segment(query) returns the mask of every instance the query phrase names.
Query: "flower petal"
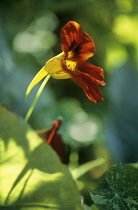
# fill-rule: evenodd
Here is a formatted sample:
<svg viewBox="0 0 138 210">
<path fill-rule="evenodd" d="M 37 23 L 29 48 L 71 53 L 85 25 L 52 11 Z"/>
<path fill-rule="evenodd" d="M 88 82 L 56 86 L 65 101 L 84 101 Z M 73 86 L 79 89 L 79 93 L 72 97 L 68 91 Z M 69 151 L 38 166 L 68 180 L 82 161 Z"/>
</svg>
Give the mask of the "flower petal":
<svg viewBox="0 0 138 210">
<path fill-rule="evenodd" d="M 37 131 L 37 134 L 42 138 L 44 142 L 49 144 L 57 153 L 63 163 L 65 163 L 64 152 L 65 146 L 61 135 L 57 132 L 58 130 L 61 126 L 62 122 L 62 118 L 59 118 L 58 121 L 53 121 L 52 126 L 52 128 L 48 130 L 41 130 Z"/>
<path fill-rule="evenodd" d="M 64 60 L 65 56 L 65 53 L 63 52 L 54 57 L 48 60 L 45 65 L 45 71 L 49 73 L 53 78 L 58 79 L 65 79 L 70 78 L 70 75 L 66 72 L 64 70 L 61 64 L 61 60 Z"/>
<path fill-rule="evenodd" d="M 69 21 L 65 26 L 61 28 L 60 37 L 61 35 L 61 46 L 62 52 L 63 50 L 66 54 L 70 51 L 74 50 L 74 48 L 75 48 L 79 45 L 82 40 L 82 36 L 83 34 L 82 29 L 80 25 L 74 21 Z"/>
<path fill-rule="evenodd" d="M 71 70 L 67 68 L 64 62 L 62 62 L 63 67 L 66 72 L 70 74 L 73 80 L 80 86 L 82 86 L 88 98 L 92 101 L 96 103 L 103 100 L 103 98 L 98 87 L 98 83 L 100 83 L 100 80 L 95 79 L 95 78 L 90 75 L 86 73 L 81 71 L 82 66 L 78 66 L 76 70 L 75 71 L 71 71 Z"/>
<path fill-rule="evenodd" d="M 77 84 L 83 87 L 83 88 L 85 92 L 85 93 L 89 99 L 90 100 L 94 102 L 95 103 L 96 103 L 103 100 L 103 98 L 99 90 L 97 83 L 91 78 L 87 75 L 81 74 L 72 74 L 72 77 Z"/>
<path fill-rule="evenodd" d="M 80 71 L 89 75 L 96 81 L 97 81 L 97 83 L 101 85 L 105 85 L 106 84 L 103 80 L 104 78 L 103 69 L 101 68 L 86 62 L 79 62 L 79 69 Z"/>
<path fill-rule="evenodd" d="M 95 46 L 93 41 L 89 35 L 83 32 L 82 40 L 80 44 L 74 49 L 74 53 L 73 60 L 82 60 L 84 61 L 88 59 L 94 55 L 94 50 Z"/>
</svg>

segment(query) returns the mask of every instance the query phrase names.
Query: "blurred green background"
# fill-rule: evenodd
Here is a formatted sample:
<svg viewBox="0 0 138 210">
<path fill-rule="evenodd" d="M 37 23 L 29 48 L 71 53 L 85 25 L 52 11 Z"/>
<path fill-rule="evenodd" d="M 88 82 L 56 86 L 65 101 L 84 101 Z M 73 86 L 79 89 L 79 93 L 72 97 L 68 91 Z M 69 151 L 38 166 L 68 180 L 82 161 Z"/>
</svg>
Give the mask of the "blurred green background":
<svg viewBox="0 0 138 210">
<path fill-rule="evenodd" d="M 99 87 L 105 100 L 97 104 L 95 104 L 87 99 L 82 89 L 75 84 L 71 79 L 65 80 L 60 80 L 50 79 L 42 94 L 30 119 L 29 122 L 34 129 L 42 129 L 51 127 L 52 121 L 57 119 L 59 115 L 63 117 L 63 125 L 60 131 L 68 148 L 67 152 L 71 152 L 70 161 L 74 161 L 79 159 L 80 164 L 99 157 L 107 158 L 107 162 L 133 162 L 137 161 L 138 131 L 138 96 L 137 92 L 138 86 L 138 72 L 137 68 L 138 48 L 138 0 L 43 0 L 19 0 L 7 1 L 1 0 L 0 3 L 0 97 L 0 103 L 9 107 L 23 119 L 31 103 L 39 86 L 35 87 L 28 99 L 26 104 L 24 100 L 25 92 L 31 80 L 49 58 L 53 57 L 61 52 L 60 43 L 60 28 L 69 21 L 73 20 L 82 25 L 84 31 L 92 37 L 96 46 L 95 54 L 88 62 L 104 68 L 106 87 Z"/>
</svg>

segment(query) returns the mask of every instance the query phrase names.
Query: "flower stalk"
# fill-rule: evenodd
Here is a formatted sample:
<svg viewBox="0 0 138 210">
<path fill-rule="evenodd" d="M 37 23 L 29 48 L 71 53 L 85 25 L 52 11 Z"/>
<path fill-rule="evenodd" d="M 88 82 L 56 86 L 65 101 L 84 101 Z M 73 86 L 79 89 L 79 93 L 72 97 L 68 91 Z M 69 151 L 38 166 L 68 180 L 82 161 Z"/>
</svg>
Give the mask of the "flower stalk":
<svg viewBox="0 0 138 210">
<path fill-rule="evenodd" d="M 50 76 L 48 73 L 44 80 L 39 89 L 35 97 L 33 102 L 32 103 L 32 104 L 27 113 L 25 117 L 25 121 L 26 123 L 29 119 L 31 115 L 38 100 L 44 88 L 50 77 Z"/>
</svg>

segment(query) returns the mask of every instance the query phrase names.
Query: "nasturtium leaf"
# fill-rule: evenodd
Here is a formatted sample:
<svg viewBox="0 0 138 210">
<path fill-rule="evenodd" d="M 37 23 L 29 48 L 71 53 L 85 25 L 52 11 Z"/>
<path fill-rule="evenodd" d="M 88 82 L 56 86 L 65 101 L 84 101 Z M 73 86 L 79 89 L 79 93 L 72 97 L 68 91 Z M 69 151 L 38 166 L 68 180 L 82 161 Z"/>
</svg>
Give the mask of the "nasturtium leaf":
<svg viewBox="0 0 138 210">
<path fill-rule="evenodd" d="M 90 193 L 91 197 L 94 202 L 100 209 L 109 210 L 137 210 L 138 208 L 138 164 L 117 164 L 110 167 L 100 179 L 99 184 L 100 186 L 96 189 L 94 191 L 90 191 Z"/>
<path fill-rule="evenodd" d="M 11 112 L 0 106 L 0 155 L 1 153 L 0 162 L 0 209 L 14 209 L 18 210 L 31 209 L 56 209 L 63 209 L 68 210 L 73 209 L 78 210 L 82 209 L 80 196 L 76 186 L 72 178 L 70 173 L 64 165 L 60 161 L 57 155 L 53 149 L 47 144 L 43 143 L 43 140 L 21 119 L 15 115 Z"/>
</svg>

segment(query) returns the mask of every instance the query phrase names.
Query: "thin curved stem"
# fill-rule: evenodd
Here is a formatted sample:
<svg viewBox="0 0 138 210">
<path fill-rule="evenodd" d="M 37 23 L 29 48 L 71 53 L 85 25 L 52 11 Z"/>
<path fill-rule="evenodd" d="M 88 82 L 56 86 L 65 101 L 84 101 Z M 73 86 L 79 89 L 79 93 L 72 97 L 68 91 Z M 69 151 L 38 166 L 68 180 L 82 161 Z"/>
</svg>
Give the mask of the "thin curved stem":
<svg viewBox="0 0 138 210">
<path fill-rule="evenodd" d="M 27 113 L 25 117 L 25 122 L 27 122 L 31 115 L 38 100 L 44 88 L 50 77 L 50 75 L 48 74 L 42 83 L 38 91 L 37 92 L 37 93 L 32 104 Z"/>
</svg>

